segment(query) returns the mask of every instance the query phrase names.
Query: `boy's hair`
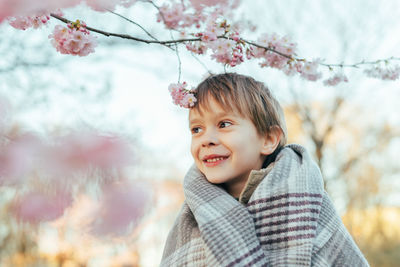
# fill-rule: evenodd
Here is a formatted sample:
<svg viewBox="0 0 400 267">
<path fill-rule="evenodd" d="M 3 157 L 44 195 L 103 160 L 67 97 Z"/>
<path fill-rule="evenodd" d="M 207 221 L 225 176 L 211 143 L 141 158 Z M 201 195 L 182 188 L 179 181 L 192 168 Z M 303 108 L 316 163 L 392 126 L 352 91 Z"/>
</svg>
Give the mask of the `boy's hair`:
<svg viewBox="0 0 400 267">
<path fill-rule="evenodd" d="M 282 131 L 282 137 L 276 151 L 278 151 L 287 143 L 287 131 L 283 111 L 279 103 L 273 96 L 268 88 L 262 83 L 257 81 L 251 77 L 234 73 L 225 73 L 223 74 L 213 75 L 207 78 L 198 85 L 196 89 L 196 95 L 197 101 L 193 108 L 202 113 L 202 109 L 209 110 L 210 108 L 209 102 L 210 97 L 214 99 L 227 111 L 237 112 L 241 115 L 250 119 L 254 124 L 258 133 L 262 136 L 269 133 L 272 127 L 279 127 Z"/>
</svg>

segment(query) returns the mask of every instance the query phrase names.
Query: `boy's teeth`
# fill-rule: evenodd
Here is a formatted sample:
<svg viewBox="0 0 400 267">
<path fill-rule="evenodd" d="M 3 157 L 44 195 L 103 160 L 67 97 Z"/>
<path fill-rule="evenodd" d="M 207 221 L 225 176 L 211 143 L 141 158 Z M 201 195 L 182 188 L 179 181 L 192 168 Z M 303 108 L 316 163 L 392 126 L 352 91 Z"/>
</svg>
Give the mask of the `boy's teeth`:
<svg viewBox="0 0 400 267">
<path fill-rule="evenodd" d="M 219 158 L 208 159 L 205 161 L 210 162 L 215 162 L 219 160 L 223 160 L 223 157 L 217 157 Z"/>
</svg>

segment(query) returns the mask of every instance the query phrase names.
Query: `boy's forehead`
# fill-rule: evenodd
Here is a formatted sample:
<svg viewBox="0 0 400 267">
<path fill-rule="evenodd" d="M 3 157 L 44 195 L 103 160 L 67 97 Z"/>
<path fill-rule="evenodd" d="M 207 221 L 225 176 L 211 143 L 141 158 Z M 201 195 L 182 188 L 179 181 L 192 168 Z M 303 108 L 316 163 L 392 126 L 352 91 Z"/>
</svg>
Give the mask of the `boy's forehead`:
<svg viewBox="0 0 400 267">
<path fill-rule="evenodd" d="M 214 100 L 214 101 L 208 103 L 208 105 L 198 106 L 189 110 L 189 123 L 191 123 L 208 118 L 218 118 L 226 116 L 242 117 L 237 110 L 231 107 L 228 108 L 228 106 L 223 106 Z"/>
</svg>

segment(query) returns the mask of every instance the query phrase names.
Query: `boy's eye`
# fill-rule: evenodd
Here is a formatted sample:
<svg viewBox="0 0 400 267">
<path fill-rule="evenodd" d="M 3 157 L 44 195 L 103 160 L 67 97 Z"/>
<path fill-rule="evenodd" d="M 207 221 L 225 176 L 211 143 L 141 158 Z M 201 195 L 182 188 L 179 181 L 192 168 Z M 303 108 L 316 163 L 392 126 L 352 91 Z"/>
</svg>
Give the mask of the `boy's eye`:
<svg viewBox="0 0 400 267">
<path fill-rule="evenodd" d="M 224 128 L 229 126 L 233 124 L 232 123 L 228 121 L 223 121 L 221 122 L 220 122 L 219 126 L 221 127 L 219 128 Z"/>
<path fill-rule="evenodd" d="M 199 127 L 193 127 L 191 130 L 192 134 L 195 134 L 200 132 L 201 130 L 201 128 Z"/>
</svg>

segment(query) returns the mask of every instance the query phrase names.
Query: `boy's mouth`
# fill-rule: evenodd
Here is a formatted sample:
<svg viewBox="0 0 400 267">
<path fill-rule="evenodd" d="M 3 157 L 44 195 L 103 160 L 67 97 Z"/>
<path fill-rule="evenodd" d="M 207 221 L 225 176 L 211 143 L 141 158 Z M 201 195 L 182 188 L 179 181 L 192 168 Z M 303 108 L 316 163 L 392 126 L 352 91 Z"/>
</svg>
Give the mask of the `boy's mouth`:
<svg viewBox="0 0 400 267">
<path fill-rule="evenodd" d="M 209 155 L 205 157 L 204 156 L 203 160 L 202 160 L 205 165 L 205 166 L 210 167 L 216 166 L 225 161 L 229 156 L 215 155 Z"/>
</svg>

